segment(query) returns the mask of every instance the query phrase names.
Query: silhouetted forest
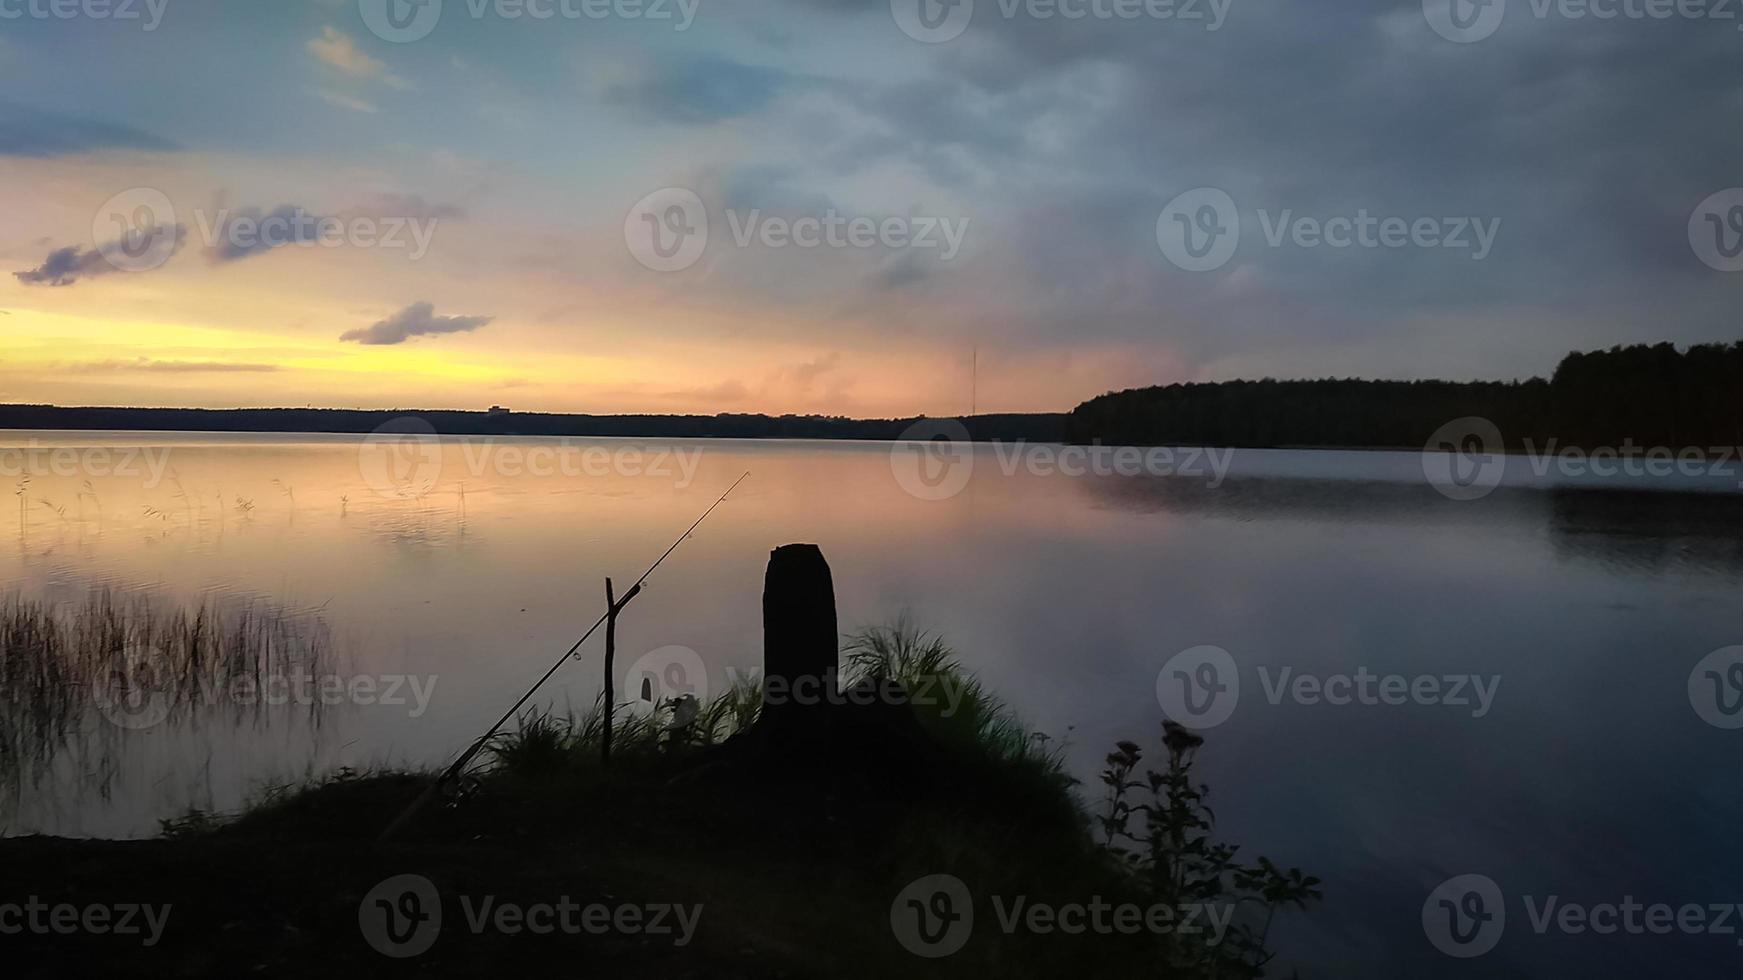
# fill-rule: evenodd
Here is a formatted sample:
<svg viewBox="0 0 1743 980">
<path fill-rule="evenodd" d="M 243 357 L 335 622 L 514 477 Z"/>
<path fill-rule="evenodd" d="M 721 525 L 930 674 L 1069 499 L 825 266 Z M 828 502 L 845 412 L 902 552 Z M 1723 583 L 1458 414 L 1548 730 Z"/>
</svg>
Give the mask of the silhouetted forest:
<svg viewBox="0 0 1743 980">
<path fill-rule="evenodd" d="M 1538 378 L 1520 382 L 1373 381 L 1352 379 L 1241 381 L 1160 386 L 1105 394 L 1078 406 L 1067 421 L 1072 442 L 1120 445 L 1205 445 L 1235 447 L 1324 446 L 1419 448 L 1445 423 L 1466 416 L 1480 416 L 1497 424 L 1509 449 L 1522 449 L 1527 438 L 1540 448 L 1553 438 L 1559 447 L 1639 446 L 1698 447 L 1743 445 L 1743 343 L 1698 345 L 1681 352 L 1669 342 L 1566 355 L 1548 381 Z"/>
<path fill-rule="evenodd" d="M 418 418 L 441 434 L 603 437 L 896 440 L 916 419 L 854 419 L 842 417 L 744 414 L 696 415 L 601 415 L 423 410 L 372 410 L 268 408 L 231 410 L 85 407 L 65 408 L 47 405 L 0 405 L 0 429 L 127 430 L 226 432 L 367 433 L 389 423 Z M 1062 441 L 1066 415 L 1058 414 L 987 414 L 961 420 L 974 439 L 985 440 Z"/>
<path fill-rule="evenodd" d="M 1069 414 L 985 414 L 962 420 L 973 439 L 1144 445 L 1202 445 L 1236 447 L 1329 446 L 1418 449 L 1445 423 L 1469 415 L 1493 421 L 1511 450 L 1556 441 L 1557 447 L 1702 447 L 1743 445 L 1743 341 L 1678 349 L 1673 344 L 1639 345 L 1566 355 L 1550 378 L 1508 382 L 1378 381 L 1350 379 L 1240 381 L 1178 384 L 1113 392 L 1088 400 Z M 917 420 L 784 415 L 600 415 L 412 410 L 68 408 L 45 405 L 0 405 L 0 429 L 139 430 L 231 432 L 367 433 L 396 420 L 417 418 L 442 434 L 612 437 L 894 440 Z"/>
</svg>

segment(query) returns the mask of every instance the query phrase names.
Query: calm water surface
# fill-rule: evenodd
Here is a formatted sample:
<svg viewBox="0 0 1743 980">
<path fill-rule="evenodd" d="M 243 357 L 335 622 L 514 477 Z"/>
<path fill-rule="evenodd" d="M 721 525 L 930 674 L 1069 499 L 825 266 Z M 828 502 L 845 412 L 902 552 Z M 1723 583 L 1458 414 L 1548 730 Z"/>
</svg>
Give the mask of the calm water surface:
<svg viewBox="0 0 1743 980">
<path fill-rule="evenodd" d="M 1535 933 L 1522 897 L 1578 902 L 1742 902 L 1743 731 L 1708 725 L 1690 704 L 1690 670 L 1713 650 L 1743 642 L 1743 500 L 1722 480 L 1693 495 L 1597 491 L 1538 478 L 1510 459 L 1506 484 L 1480 501 L 1452 501 L 1426 484 L 1414 453 L 1238 452 L 1227 479 L 1006 474 L 994 449 L 980 448 L 966 491 L 944 500 L 916 499 L 893 478 L 889 444 L 696 442 L 657 446 L 614 440 L 444 442 L 437 453 L 399 458 L 356 437 L 9 432 L 0 446 L 150 448 L 131 474 L 36 471 L 22 488 L 16 525 L 0 511 L 0 578 L 12 593 L 78 603 L 96 587 L 183 603 L 268 604 L 322 625 L 350 675 L 411 675 L 433 686 L 427 704 L 343 706 L 316 720 L 296 715 L 164 725 L 67 753 L 40 781 L 3 788 L 5 832 L 143 836 L 188 806 L 232 810 L 261 788 L 346 766 L 433 765 L 450 759 L 599 614 L 604 576 L 629 582 L 742 471 L 753 476 L 653 580 L 623 620 L 620 663 L 675 645 L 697 651 L 715 690 L 760 661 L 760 587 L 768 549 L 783 542 L 818 542 L 833 566 L 843 629 L 908 617 L 948 638 L 971 667 L 1034 727 L 1061 739 L 1092 800 L 1101 759 L 1116 738 L 1157 746 L 1159 672 L 1175 653 L 1206 644 L 1229 651 L 1242 681 L 1237 705 L 1208 735 L 1202 764 L 1225 838 L 1325 878 L 1326 903 L 1273 930 L 1285 960 L 1316 976 L 1735 975 L 1743 960 L 1736 936 L 1563 936 Z M 1487 713 L 1473 704 L 1326 704 L 1268 695 L 1285 667 L 1295 675 L 1498 676 Z M 1486 873 L 1508 896 L 1506 933 L 1494 953 L 1470 962 L 1442 956 L 1423 936 L 1423 899 L 1445 878 Z M 550 704 L 589 705 L 601 687 L 596 645 L 552 683 Z M 561 445 L 592 460 L 546 471 L 512 451 Z"/>
</svg>

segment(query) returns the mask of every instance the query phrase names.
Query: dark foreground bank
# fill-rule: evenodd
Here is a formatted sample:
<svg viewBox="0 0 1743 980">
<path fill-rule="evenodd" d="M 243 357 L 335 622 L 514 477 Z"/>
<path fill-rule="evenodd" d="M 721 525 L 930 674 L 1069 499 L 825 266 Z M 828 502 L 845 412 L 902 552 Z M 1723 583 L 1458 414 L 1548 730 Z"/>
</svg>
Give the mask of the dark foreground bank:
<svg viewBox="0 0 1743 980">
<path fill-rule="evenodd" d="M 900 627 L 859 634 L 848 646 L 843 696 L 821 707 L 776 711 L 767 686 L 743 686 L 704 706 L 683 698 L 645 714 L 617 714 L 611 766 L 601 762 L 602 712 L 571 718 L 533 712 L 491 743 L 480 767 L 384 844 L 380 832 L 435 781 L 431 774 L 341 774 L 315 787 L 272 793 L 235 818 L 196 813 L 165 824 L 161 839 L 130 842 L 25 838 L 0 841 L 0 922 L 24 927 L 0 938 L 9 976 L 509 976 L 535 971 L 610 977 L 1156 976 L 1189 978 L 1266 976 L 1270 922 L 1317 899 L 1317 881 L 1263 862 L 1249 864 L 1216 839 L 1194 767 L 1200 739 L 1171 725 L 1139 744 L 1120 743 L 1095 789 L 1073 787 L 1048 740 L 1027 731 L 965 673 L 938 639 Z M 948 689 L 951 707 L 913 692 Z"/>
</svg>

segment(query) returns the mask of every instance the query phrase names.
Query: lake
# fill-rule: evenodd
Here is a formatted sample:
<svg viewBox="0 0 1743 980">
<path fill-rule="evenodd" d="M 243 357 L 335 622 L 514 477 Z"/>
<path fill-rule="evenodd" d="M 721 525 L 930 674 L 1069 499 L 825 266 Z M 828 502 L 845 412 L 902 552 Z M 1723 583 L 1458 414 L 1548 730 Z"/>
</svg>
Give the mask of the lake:
<svg viewBox="0 0 1743 980">
<path fill-rule="evenodd" d="M 1238 450 L 1228 457 L 1074 458 L 1055 447 L 981 447 L 955 458 L 886 443 L 498 439 L 486 442 L 345 436 L 15 432 L 0 434 L 0 476 L 19 506 L 0 515 L 0 577 L 11 594 L 79 605 L 97 588 L 174 604 L 267 608 L 323 631 L 346 678 L 370 680 L 318 715 L 281 708 L 82 733 L 43 771 L 0 788 L 0 818 L 8 834 L 143 836 L 190 807 L 231 811 L 262 789 L 339 769 L 445 763 L 500 714 L 601 612 L 606 575 L 623 589 L 744 471 L 752 475 L 650 581 L 619 626 L 621 673 L 704 693 L 761 664 L 761 573 L 774 545 L 815 541 L 832 565 L 843 631 L 905 617 L 946 637 L 980 678 L 1034 728 L 1059 739 L 1093 806 L 1101 760 L 1118 738 L 1156 754 L 1164 703 L 1195 715 L 1221 837 L 1326 879 L 1324 904 L 1279 920 L 1271 944 L 1308 976 L 1720 975 L 1743 961 L 1736 937 L 1718 931 L 1592 935 L 1533 920 L 1546 904 L 1708 906 L 1743 901 L 1737 822 L 1743 811 L 1743 731 L 1728 647 L 1743 643 L 1743 500 L 1730 473 L 1668 478 L 1543 473 L 1514 456 L 1481 495 L 1431 484 L 1418 453 Z M 1463 875 L 1486 875 L 1505 896 L 1505 929 L 1493 953 L 1471 961 L 1443 954 L 1430 939 L 1437 886 Z M 554 679 L 542 702 L 583 709 L 601 690 L 598 639 Z"/>
</svg>

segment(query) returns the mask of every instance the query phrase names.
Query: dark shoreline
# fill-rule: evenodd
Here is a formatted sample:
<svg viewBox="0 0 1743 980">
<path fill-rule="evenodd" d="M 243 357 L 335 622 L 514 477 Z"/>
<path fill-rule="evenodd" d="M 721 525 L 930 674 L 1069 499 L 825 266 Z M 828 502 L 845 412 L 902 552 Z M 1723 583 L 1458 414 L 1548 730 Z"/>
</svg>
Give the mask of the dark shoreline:
<svg viewBox="0 0 1743 980">
<path fill-rule="evenodd" d="M 295 408 L 205 409 L 87 407 L 0 404 L 0 430 L 141 431 L 238 433 L 368 434 L 380 430 L 410 434 L 421 431 L 447 435 L 782 439 L 824 439 L 885 441 L 898 440 L 921 419 L 853 419 L 840 417 L 742 414 L 700 415 L 603 415 L 431 410 L 370 410 Z M 1065 442 L 1067 413 L 983 414 L 959 420 L 974 440 Z"/>
<path fill-rule="evenodd" d="M 262 408 L 232 409 L 83 407 L 0 404 L 0 431 L 105 431 L 226 434 L 365 435 L 377 432 L 471 436 L 765 440 L 892 441 L 915 437 L 909 430 L 929 418 L 857 419 L 843 417 L 745 414 L 695 415 L 602 415 L 442 410 L 385 410 Z M 1023 442 L 1097 447 L 1328 452 L 1425 452 L 1423 445 L 1366 444 L 1116 443 L 1074 441 L 1069 430 L 1073 413 L 1000 413 L 958 418 L 930 417 L 931 422 L 960 423 L 972 442 Z M 1653 447 L 1634 443 L 1635 452 L 1623 453 L 1613 446 L 1587 446 L 1572 440 L 1551 445 L 1506 445 L 1498 451 L 1505 457 L 1558 457 L 1574 452 L 1590 460 L 1595 451 L 1604 460 L 1645 461 Z M 1684 446 L 1699 452 L 1702 463 L 1731 461 L 1743 464 L 1743 445 Z M 953 434 L 927 425 L 917 438 Z M 1673 465 L 1685 457 L 1672 455 Z"/>
</svg>

